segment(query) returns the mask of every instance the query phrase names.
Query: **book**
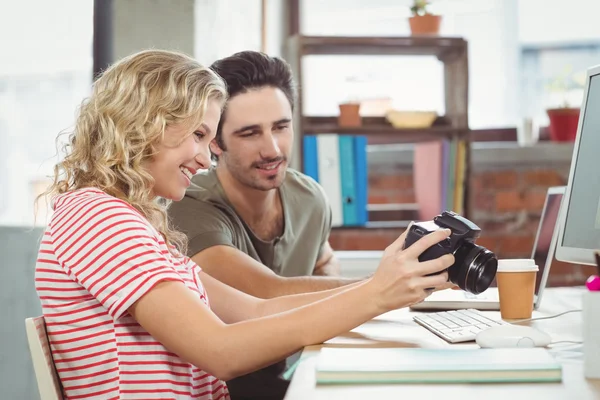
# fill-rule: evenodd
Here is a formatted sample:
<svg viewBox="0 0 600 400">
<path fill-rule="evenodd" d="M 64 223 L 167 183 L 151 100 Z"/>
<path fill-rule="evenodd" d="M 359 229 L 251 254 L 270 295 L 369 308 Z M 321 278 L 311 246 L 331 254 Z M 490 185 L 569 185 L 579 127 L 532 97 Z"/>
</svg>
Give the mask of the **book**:
<svg viewBox="0 0 600 400">
<path fill-rule="evenodd" d="M 367 136 L 354 136 L 355 168 L 354 167 L 356 181 L 357 221 L 358 225 L 363 226 L 367 224 L 368 220 L 368 177 L 367 142 Z"/>
<path fill-rule="evenodd" d="M 304 173 L 314 179 L 315 181 L 319 182 L 318 162 L 317 155 L 317 137 L 315 136 L 306 135 L 303 139 L 304 141 L 304 162 L 303 166 L 304 170 Z"/>
<path fill-rule="evenodd" d="M 321 185 L 329 201 L 332 212 L 332 226 L 365 226 L 368 221 L 368 189 L 367 138 L 363 136 L 330 134 L 321 135 L 304 135 L 303 140 L 303 165 L 304 173 L 312 178 Z"/>
<path fill-rule="evenodd" d="M 463 210 L 464 196 L 464 191 L 466 172 L 466 148 L 467 144 L 464 140 L 458 141 L 457 154 L 457 159 L 455 164 L 456 172 L 455 190 L 454 197 L 455 207 L 454 209 L 456 213 L 461 214 L 465 211 Z"/>
<path fill-rule="evenodd" d="M 344 225 L 343 216 L 342 193 L 340 168 L 339 137 L 337 134 L 322 134 L 317 137 L 317 155 L 319 182 L 323 188 L 329 200 L 332 213 L 332 227 L 339 227 Z"/>
<path fill-rule="evenodd" d="M 419 219 L 424 220 L 431 220 L 437 215 L 441 213 L 446 205 L 443 201 L 444 197 L 442 192 L 444 176 L 443 157 L 443 140 L 420 143 L 416 145 L 414 150 L 413 171 L 413 178 L 415 198 L 419 206 Z"/>
<path fill-rule="evenodd" d="M 339 142 L 340 177 L 342 196 L 343 226 L 356 226 L 358 223 L 358 217 L 356 193 L 356 188 L 354 150 L 354 137 L 347 135 L 339 135 Z"/>
<path fill-rule="evenodd" d="M 430 349 L 424 348 L 322 348 L 318 357 L 316 372 L 317 384 L 424 383 L 487 383 L 510 382 L 560 382 L 562 378 L 562 368 L 560 363 L 556 362 L 547 350 L 543 348 L 461 349 L 455 348 Z"/>
<path fill-rule="evenodd" d="M 448 179 L 447 188 L 448 191 L 446 195 L 447 201 L 445 207 L 446 210 L 455 210 L 458 205 L 454 201 L 456 191 L 461 189 L 456 189 L 456 170 L 455 172 L 457 162 L 456 157 L 457 155 L 458 139 L 454 138 L 450 143 L 448 156 L 449 160 L 447 167 L 447 181 Z"/>
</svg>

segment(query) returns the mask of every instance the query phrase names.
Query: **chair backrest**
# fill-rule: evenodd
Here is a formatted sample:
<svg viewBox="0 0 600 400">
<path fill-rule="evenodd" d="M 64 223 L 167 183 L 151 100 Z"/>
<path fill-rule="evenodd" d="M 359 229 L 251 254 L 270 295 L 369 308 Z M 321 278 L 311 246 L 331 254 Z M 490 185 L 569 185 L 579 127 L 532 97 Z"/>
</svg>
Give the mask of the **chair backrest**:
<svg viewBox="0 0 600 400">
<path fill-rule="evenodd" d="M 62 397 L 60 381 L 56 372 L 47 335 L 46 327 L 44 317 L 38 317 L 25 319 L 26 330 L 30 352 L 35 372 L 41 400 L 61 400 Z"/>
</svg>

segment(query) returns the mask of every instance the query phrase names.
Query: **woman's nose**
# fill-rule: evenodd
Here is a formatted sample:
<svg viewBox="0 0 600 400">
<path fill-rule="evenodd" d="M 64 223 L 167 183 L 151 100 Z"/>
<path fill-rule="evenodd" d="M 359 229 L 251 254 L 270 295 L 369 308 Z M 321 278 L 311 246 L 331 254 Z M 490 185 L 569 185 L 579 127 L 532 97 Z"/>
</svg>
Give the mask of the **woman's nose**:
<svg viewBox="0 0 600 400">
<path fill-rule="evenodd" d="M 195 160 L 199 165 L 201 170 L 202 169 L 207 169 L 210 167 L 211 163 L 211 153 L 207 146 L 206 148 L 201 149 L 195 156 Z"/>
</svg>

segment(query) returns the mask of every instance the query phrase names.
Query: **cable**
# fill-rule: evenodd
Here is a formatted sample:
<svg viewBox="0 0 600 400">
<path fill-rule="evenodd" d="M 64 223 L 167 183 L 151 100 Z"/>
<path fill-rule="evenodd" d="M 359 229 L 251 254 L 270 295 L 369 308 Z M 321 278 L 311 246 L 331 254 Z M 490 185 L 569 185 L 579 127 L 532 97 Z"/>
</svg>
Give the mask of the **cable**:
<svg viewBox="0 0 600 400">
<path fill-rule="evenodd" d="M 533 318 L 518 320 L 509 322 L 512 324 L 518 324 L 526 322 L 539 320 L 550 319 L 554 318 L 570 313 L 577 312 L 581 312 L 581 309 L 573 309 L 549 316 Z M 583 342 L 581 341 L 563 340 L 552 342 L 548 344 L 548 347 L 551 347 L 556 344 L 582 344 Z"/>
<path fill-rule="evenodd" d="M 555 318 L 569 313 L 576 312 L 580 312 L 583 310 L 579 309 L 573 309 L 575 310 L 570 310 L 556 314 L 551 316 L 532 318 L 513 321 L 510 321 L 511 324 L 519 324 L 525 322 L 540 320 L 549 319 Z"/>
</svg>

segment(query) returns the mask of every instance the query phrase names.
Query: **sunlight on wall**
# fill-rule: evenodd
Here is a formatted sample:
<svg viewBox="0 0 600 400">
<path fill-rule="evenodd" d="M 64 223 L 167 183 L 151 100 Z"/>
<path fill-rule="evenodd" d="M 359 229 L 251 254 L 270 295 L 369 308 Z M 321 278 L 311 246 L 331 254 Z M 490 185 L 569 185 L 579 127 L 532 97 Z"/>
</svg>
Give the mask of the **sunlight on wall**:
<svg viewBox="0 0 600 400">
<path fill-rule="evenodd" d="M 58 159 L 55 142 L 57 135 L 73 125 L 77 107 L 90 91 L 92 79 L 92 0 L 59 0 L 48 2 L 26 0 L 13 3 L 9 11 L 0 14 L 0 34 L 9 40 L 0 41 L 0 53 L 9 55 L 0 64 L 0 225 L 32 226 L 34 222 L 34 199 Z M 46 211 L 40 208 L 37 224 L 44 223 Z"/>
</svg>

